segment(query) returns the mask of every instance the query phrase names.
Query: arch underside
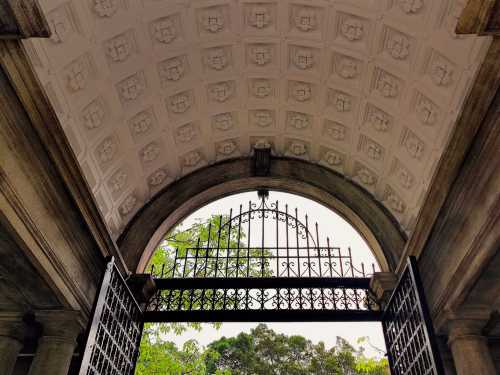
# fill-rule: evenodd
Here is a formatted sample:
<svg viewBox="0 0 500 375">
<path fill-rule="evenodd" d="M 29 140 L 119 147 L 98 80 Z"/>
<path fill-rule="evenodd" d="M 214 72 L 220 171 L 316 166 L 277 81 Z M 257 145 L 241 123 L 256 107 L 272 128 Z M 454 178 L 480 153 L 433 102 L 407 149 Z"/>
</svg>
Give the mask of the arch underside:
<svg viewBox="0 0 500 375">
<path fill-rule="evenodd" d="M 254 158 L 241 158 L 221 162 L 194 172 L 172 184 L 161 192 L 138 212 L 118 241 L 123 256 L 130 270 L 139 272 L 143 271 L 153 252 L 166 233 L 185 217 L 202 206 L 227 195 L 262 188 L 294 193 L 310 198 L 330 208 L 345 218 L 363 237 L 373 252 L 382 271 L 393 270 L 402 252 L 406 239 L 397 222 L 388 211 L 363 189 L 330 170 L 298 159 L 282 158 L 272 158 L 268 175 L 264 177 L 256 177 Z"/>
<path fill-rule="evenodd" d="M 269 143 L 275 155 L 297 158 L 321 165 L 360 185 L 389 210 L 406 233 L 411 232 L 436 167 L 489 42 L 488 38 L 456 36 L 454 30 L 463 2 L 455 0 L 412 1 L 291 1 L 263 0 L 87 1 L 83 4 L 40 0 L 40 6 L 51 28 L 52 38 L 25 40 L 25 46 L 35 71 L 64 129 L 114 239 L 128 235 L 124 231 L 137 212 L 167 186 L 194 171 L 222 160 L 248 156 L 256 143 Z"/>
</svg>

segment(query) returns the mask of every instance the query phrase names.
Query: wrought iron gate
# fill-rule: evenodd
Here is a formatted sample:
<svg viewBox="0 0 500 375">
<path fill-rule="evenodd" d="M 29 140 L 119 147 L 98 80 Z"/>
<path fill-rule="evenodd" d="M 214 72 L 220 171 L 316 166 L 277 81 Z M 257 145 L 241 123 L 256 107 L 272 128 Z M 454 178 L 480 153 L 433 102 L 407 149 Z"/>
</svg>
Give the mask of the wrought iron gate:
<svg viewBox="0 0 500 375">
<path fill-rule="evenodd" d="M 278 202 L 267 204 L 267 192 L 260 192 L 260 204 L 249 203 L 247 210 L 240 206 L 238 215 L 221 216 L 195 243 L 179 244 L 165 264 L 151 269 L 158 290 L 143 313 L 112 260 L 108 263 L 96 303 L 79 375 L 99 375 L 110 374 L 133 375 L 144 322 L 285 321 L 381 321 L 384 333 L 392 375 L 442 375 L 443 371 L 436 345 L 432 326 L 415 260 L 411 256 L 384 312 L 369 291 L 370 276 L 362 263 L 355 267 L 350 249 L 344 250 L 331 245 L 328 237 L 322 246 L 317 223 L 311 231 L 307 215 L 301 222 L 296 209 L 290 213 L 287 204 L 281 210 Z"/>
<path fill-rule="evenodd" d="M 382 322 L 390 366 L 392 375 L 440 375 L 444 374 L 436 342 L 432 323 L 428 309 L 419 275 L 415 257 L 409 257 L 407 266 L 400 278 L 399 282 L 391 297 L 383 315 Z"/>
<path fill-rule="evenodd" d="M 269 203 L 267 191 L 260 191 L 260 203 L 249 202 L 245 210 L 241 204 L 235 217 L 232 211 L 226 216 L 219 216 L 214 225 L 210 224 L 207 233 L 193 244 L 177 247 L 169 261 L 160 268 L 152 269 L 158 291 L 150 302 L 145 315 L 146 321 L 312 321 L 380 321 L 381 313 L 378 305 L 369 292 L 369 277 L 362 262 L 358 267 L 354 266 L 351 250 L 332 246 L 328 237 L 321 246 L 318 224 L 310 226 L 308 216 L 300 221 L 297 209 L 291 211 L 286 204 L 281 209 L 278 201 Z"/>
<path fill-rule="evenodd" d="M 113 257 L 108 263 L 102 280 L 102 284 L 96 300 L 80 369 L 79 375 L 133 375 L 138 355 L 143 326 L 143 314 L 127 286 L 125 281 L 116 266 Z"/>
</svg>

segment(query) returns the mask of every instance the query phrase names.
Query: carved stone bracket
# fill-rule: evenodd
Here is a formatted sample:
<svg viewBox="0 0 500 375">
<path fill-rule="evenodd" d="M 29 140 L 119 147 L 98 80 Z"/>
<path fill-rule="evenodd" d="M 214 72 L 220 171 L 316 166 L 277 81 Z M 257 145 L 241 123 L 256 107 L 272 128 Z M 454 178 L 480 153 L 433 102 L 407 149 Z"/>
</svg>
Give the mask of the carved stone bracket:
<svg viewBox="0 0 500 375">
<path fill-rule="evenodd" d="M 393 290 L 395 287 L 397 282 L 397 278 L 395 274 L 391 272 L 376 272 L 372 277 L 370 281 L 370 289 L 383 309 L 388 302 Z"/>
</svg>

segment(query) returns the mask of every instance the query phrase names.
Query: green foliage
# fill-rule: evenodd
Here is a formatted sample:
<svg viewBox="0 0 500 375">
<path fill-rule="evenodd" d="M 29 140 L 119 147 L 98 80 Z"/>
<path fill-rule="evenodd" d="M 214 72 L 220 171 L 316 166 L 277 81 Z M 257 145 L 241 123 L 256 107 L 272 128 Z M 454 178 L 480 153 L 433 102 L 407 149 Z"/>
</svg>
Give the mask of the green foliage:
<svg viewBox="0 0 500 375">
<path fill-rule="evenodd" d="M 336 346 L 327 350 L 322 342 L 314 344 L 309 340 L 301 336 L 288 336 L 274 332 L 264 324 L 260 324 L 248 334 L 242 332 L 236 337 L 228 338 L 224 337 L 209 344 L 207 351 L 217 353 L 205 357 L 207 374 L 214 374 L 221 370 L 233 375 L 385 375 L 389 375 L 387 361 L 383 359 L 366 358 L 363 354 L 363 349 L 357 351 L 344 339 L 338 336 Z"/>
</svg>

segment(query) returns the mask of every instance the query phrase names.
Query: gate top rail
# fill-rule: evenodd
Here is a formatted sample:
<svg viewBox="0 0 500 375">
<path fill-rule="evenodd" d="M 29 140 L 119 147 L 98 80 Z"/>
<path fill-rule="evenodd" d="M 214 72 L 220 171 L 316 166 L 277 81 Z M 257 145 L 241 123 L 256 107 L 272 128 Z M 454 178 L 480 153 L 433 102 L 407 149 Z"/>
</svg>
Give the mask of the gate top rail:
<svg viewBox="0 0 500 375">
<path fill-rule="evenodd" d="M 151 273 L 157 279 L 190 278 L 238 278 L 287 277 L 294 278 L 313 277 L 366 278 L 375 272 L 375 264 L 368 271 L 362 262 L 358 267 L 354 266 L 351 248 L 344 250 L 339 247 L 331 246 L 329 237 L 326 238 L 326 243 L 320 244 L 318 223 L 310 227 L 308 215 L 305 215 L 305 220 L 300 220 L 297 207 L 290 212 L 287 203 L 281 209 L 278 201 L 268 203 L 268 191 L 259 191 L 260 203 L 248 202 L 248 208 L 244 210 L 241 203 L 239 207 L 239 211 L 234 217 L 232 208 L 228 216 L 219 215 L 214 225 L 211 221 L 203 237 L 199 236 L 195 244 L 188 243 L 176 248 L 172 258 L 160 267 L 151 266 Z M 176 237 L 168 239 L 175 243 Z"/>
</svg>

